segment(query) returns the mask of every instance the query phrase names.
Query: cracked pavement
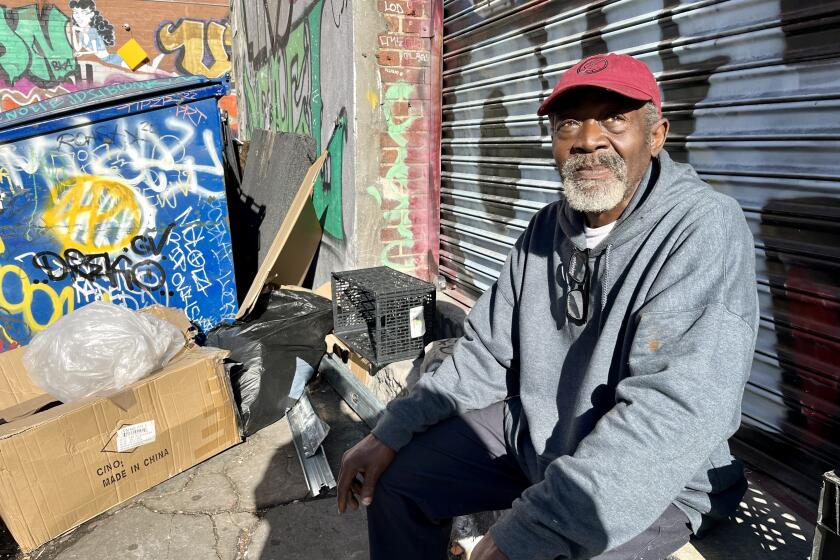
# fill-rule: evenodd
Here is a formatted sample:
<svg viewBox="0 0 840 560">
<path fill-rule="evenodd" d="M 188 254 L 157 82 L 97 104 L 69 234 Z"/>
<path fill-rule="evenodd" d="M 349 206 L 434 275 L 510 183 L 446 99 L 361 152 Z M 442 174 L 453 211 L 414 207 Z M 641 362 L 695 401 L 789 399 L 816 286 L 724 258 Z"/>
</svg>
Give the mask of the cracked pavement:
<svg viewBox="0 0 840 560">
<path fill-rule="evenodd" d="M 281 560 L 360 559 L 368 557 L 366 519 L 360 511 L 338 516 L 334 492 L 318 498 L 310 499 L 288 424 L 285 418 L 250 437 L 246 441 L 131 499 L 27 555 L 20 553 L 5 528 L 0 525 L 0 558 L 23 560 L 107 560 L 119 559 L 192 560 Z M 341 455 L 368 432 L 367 427 L 326 383 L 315 381 L 310 387 L 310 398 L 317 412 L 332 428 L 324 444 L 333 473 L 337 478 Z"/>
</svg>

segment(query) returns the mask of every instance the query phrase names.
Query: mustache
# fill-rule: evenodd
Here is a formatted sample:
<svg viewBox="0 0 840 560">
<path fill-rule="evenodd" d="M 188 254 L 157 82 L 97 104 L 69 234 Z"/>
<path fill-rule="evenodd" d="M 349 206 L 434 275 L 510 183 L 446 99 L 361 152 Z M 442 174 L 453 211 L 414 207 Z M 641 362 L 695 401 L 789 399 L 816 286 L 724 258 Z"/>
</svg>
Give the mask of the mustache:
<svg viewBox="0 0 840 560">
<path fill-rule="evenodd" d="M 597 153 L 595 154 L 574 154 L 568 160 L 564 162 L 560 171 L 563 178 L 570 177 L 577 171 L 584 169 L 595 167 L 605 167 L 611 170 L 616 177 L 621 180 L 626 176 L 627 169 L 624 160 L 616 154 L 612 153 Z"/>
</svg>

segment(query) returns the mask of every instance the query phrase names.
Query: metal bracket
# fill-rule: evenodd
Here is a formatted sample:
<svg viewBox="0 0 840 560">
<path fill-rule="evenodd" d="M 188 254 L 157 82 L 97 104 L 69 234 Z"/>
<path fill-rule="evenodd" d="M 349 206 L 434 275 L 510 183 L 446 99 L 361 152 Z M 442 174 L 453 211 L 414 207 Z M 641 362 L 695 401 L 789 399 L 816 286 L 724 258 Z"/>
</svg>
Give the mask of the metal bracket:
<svg viewBox="0 0 840 560">
<path fill-rule="evenodd" d="M 303 394 L 287 413 L 290 424 L 301 436 L 301 444 L 306 458 L 314 455 L 326 437 L 331 427 L 319 418 L 315 412 L 307 395 Z"/>
<path fill-rule="evenodd" d="M 306 394 L 303 394 L 296 404 L 288 411 L 287 415 L 293 438 L 293 442 L 311 495 L 315 497 L 336 487 L 336 482 L 326 457 L 322 443 L 330 428 L 316 414 Z"/>
<path fill-rule="evenodd" d="M 359 381 L 348 368 L 331 354 L 327 354 L 321 361 L 318 368 L 320 373 L 356 413 L 371 429 L 375 427 L 380 416 L 384 413 L 385 407 L 368 388 Z"/>
</svg>

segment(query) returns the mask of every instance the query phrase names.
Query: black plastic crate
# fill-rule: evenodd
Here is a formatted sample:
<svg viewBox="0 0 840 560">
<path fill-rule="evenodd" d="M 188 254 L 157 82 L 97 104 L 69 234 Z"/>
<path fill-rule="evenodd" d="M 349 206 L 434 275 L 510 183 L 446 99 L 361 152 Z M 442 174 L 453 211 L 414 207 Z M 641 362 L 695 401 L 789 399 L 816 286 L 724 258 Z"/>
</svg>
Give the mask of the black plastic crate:
<svg viewBox="0 0 840 560">
<path fill-rule="evenodd" d="M 387 267 L 375 267 L 332 274 L 333 317 L 335 334 L 352 349 L 378 367 L 390 362 L 417 357 L 432 338 L 431 330 L 434 324 L 435 290 L 434 285 Z"/>
</svg>

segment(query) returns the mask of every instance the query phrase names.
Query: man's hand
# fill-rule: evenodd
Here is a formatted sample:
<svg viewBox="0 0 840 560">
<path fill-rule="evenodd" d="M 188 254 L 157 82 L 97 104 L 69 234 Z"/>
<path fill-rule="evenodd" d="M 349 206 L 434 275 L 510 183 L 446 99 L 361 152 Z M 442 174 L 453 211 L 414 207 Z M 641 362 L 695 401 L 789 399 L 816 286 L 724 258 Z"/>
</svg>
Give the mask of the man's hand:
<svg viewBox="0 0 840 560">
<path fill-rule="evenodd" d="M 381 475 L 395 459 L 396 452 L 379 440 L 373 434 L 369 434 L 352 448 L 345 452 L 342 458 L 337 490 L 338 494 L 338 512 L 342 513 L 346 510 L 348 503 L 353 510 L 357 510 L 360 502 L 367 507 L 372 502 L 375 487 Z M 364 482 L 360 483 L 356 478 L 360 473 L 363 477 Z"/>
<path fill-rule="evenodd" d="M 488 533 L 477 545 L 470 556 L 470 560 L 508 560 L 507 556 L 497 548 L 491 536 Z"/>
</svg>

